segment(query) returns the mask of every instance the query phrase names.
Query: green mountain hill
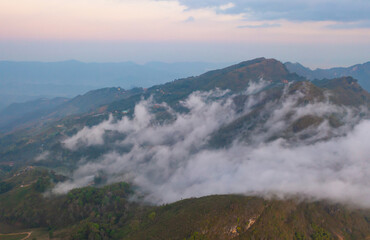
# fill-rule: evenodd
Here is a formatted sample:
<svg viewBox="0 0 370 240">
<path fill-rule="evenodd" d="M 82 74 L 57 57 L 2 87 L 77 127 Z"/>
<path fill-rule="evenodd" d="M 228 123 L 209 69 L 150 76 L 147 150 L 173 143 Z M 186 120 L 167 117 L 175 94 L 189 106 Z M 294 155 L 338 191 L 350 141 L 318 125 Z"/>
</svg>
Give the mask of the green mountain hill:
<svg viewBox="0 0 370 240">
<path fill-rule="evenodd" d="M 64 102 L 50 109 L 32 111 L 36 116 L 7 126 L 19 128 L 0 135 L 0 240 L 3 233 L 28 232 L 46 233 L 41 239 L 193 239 L 314 239 L 370 239 L 370 211 L 366 206 L 319 196 L 302 195 L 296 190 L 291 194 L 248 192 L 248 196 L 231 194 L 214 195 L 185 199 L 171 203 L 162 202 L 150 197 L 160 195 L 169 182 L 181 179 L 185 181 L 173 185 L 180 191 L 184 185 L 196 186 L 211 174 L 217 180 L 225 178 L 227 186 L 211 186 L 227 193 L 236 192 L 230 190 L 233 184 L 239 184 L 219 173 L 218 164 L 221 160 L 218 154 L 225 158 L 232 154 L 229 166 L 221 165 L 230 175 L 238 173 L 237 159 L 244 146 L 250 146 L 244 154 L 257 148 L 279 140 L 282 145 L 275 145 L 267 155 L 278 155 L 282 150 L 295 161 L 302 155 L 286 151 L 289 147 L 300 146 L 303 154 L 315 148 L 304 148 L 329 141 L 331 145 L 319 145 L 327 148 L 335 146 L 327 154 L 340 155 L 340 140 L 361 121 L 369 119 L 370 95 L 354 78 L 348 77 L 310 81 L 294 73 L 290 73 L 285 65 L 274 59 L 258 58 L 197 76 L 177 80 L 145 89 L 139 88 L 128 90 L 117 88 L 98 89 Z M 367 177 L 357 176 L 352 162 L 318 161 L 311 165 L 308 157 L 299 162 L 306 171 L 325 168 L 334 180 L 337 174 L 348 167 L 348 178 L 357 183 Z M 295 170 L 293 162 L 286 163 L 277 158 L 274 167 L 286 166 L 285 174 Z M 207 166 L 195 165 L 197 157 L 206 155 L 206 161 Z M 288 178 L 279 187 L 292 186 L 294 180 Z M 71 186 L 66 192 L 55 192 L 56 187 Z M 268 178 L 276 172 L 271 171 L 260 177 Z M 328 189 L 329 193 L 334 192 L 337 182 L 333 181 L 333 189 Z M 258 168 L 253 168 L 245 174 L 252 174 Z M 164 163 L 169 155 L 169 169 Z M 179 173 L 173 178 L 166 178 L 175 172 Z M 360 198 L 367 200 L 366 190 Z M 347 179 L 347 175 L 340 175 L 338 179 Z M 195 164 L 189 171 L 186 166 Z M 364 158 L 360 153 L 356 153 L 358 158 Z M 365 170 L 367 162 L 361 162 Z M 142 188 L 145 182 L 150 188 Z M 198 192 L 194 196 L 204 196 Z M 314 187 L 307 186 L 308 191 Z"/>
<path fill-rule="evenodd" d="M 234 92 L 239 92 L 244 90 L 252 82 L 257 82 L 262 79 L 272 84 L 282 85 L 294 80 L 299 81 L 304 80 L 304 78 L 295 74 L 290 74 L 282 63 L 274 59 L 259 58 L 252 60 L 243 62 L 223 69 L 211 71 L 196 77 L 181 79 L 161 85 L 157 85 L 150 88 L 143 95 L 147 97 L 153 95 L 156 100 L 160 101 L 164 101 L 170 104 L 176 103 L 176 102 L 185 98 L 195 91 L 208 91 L 216 88 L 223 89 L 228 89 Z M 114 102 L 108 106 L 108 111 L 117 111 L 132 107 L 142 98 L 139 96 L 134 96 L 126 100 Z"/>
<path fill-rule="evenodd" d="M 149 62 L 145 64 L 138 64 L 131 62 L 123 62 L 87 63 L 74 60 L 69 61 L 51 62 L 26 62 L 0 61 L 0 109 L 12 103 L 17 102 L 26 101 L 42 97 L 53 98 L 58 96 L 70 98 L 79 94 L 96 89 L 115 86 L 120 86 L 126 89 L 137 87 L 149 87 L 155 84 L 165 83 L 174 79 L 200 74 L 212 69 L 216 69 L 229 64 L 223 63 L 187 62 L 168 63 L 158 62 Z"/>
<path fill-rule="evenodd" d="M 10 124 L 18 121 L 24 124 L 29 119 L 37 118 L 37 116 L 41 116 L 47 114 L 49 111 L 54 109 L 59 106 L 68 101 L 68 98 L 59 98 L 49 99 L 44 98 L 22 103 L 14 103 L 10 105 L 4 109 L 0 112 L 0 128 L 7 128 Z"/>
<path fill-rule="evenodd" d="M 237 109 L 243 109 L 248 100 L 244 92 L 246 87 L 263 79 L 265 84 L 258 94 L 265 96 L 259 104 L 253 107 L 253 111 L 243 115 L 216 131 L 210 141 L 211 146 L 221 147 L 226 145 L 234 139 L 241 138 L 247 139 L 260 124 L 267 120 L 267 116 L 271 115 L 274 106 L 278 107 L 289 97 L 301 91 L 304 95 L 299 101 L 297 107 L 316 102 L 330 102 L 336 105 L 352 106 L 369 105 L 369 93 L 361 88 L 352 78 L 343 78 L 310 82 L 295 74 L 291 74 L 282 63 L 273 59 L 260 58 L 240 63 L 224 69 L 208 72 L 197 77 L 182 79 L 145 89 L 124 90 L 119 88 L 108 88 L 92 91 L 72 99 L 51 110 L 45 115 L 27 122 L 28 129 L 17 131 L 11 134 L 7 134 L 0 138 L 0 151 L 3 161 L 20 163 L 27 162 L 33 162 L 35 158 L 44 151 L 51 151 L 53 155 L 65 160 L 56 164 L 54 160 L 43 162 L 55 166 L 59 164 L 72 167 L 81 156 L 97 157 L 112 148 L 106 145 L 101 149 L 88 148 L 80 152 L 69 153 L 61 146 L 60 141 L 74 134 L 85 126 L 91 126 L 107 119 L 109 114 L 113 114 L 118 119 L 124 116 L 132 116 L 135 105 L 143 99 L 151 97 L 158 103 L 165 102 L 178 111 L 187 111 L 179 103 L 195 91 L 208 91 L 216 88 L 223 89 L 230 89 L 232 94 L 238 94 L 232 98 Z M 307 115 L 293 121 L 289 128 L 282 130 L 270 138 L 284 137 L 288 139 L 300 132 L 306 137 L 303 130 L 322 122 L 324 118 Z M 342 127 L 341 116 L 330 115 L 325 117 L 333 127 Z M 165 109 L 157 108 L 156 115 L 161 119 L 170 117 Z"/>
<path fill-rule="evenodd" d="M 0 194 L 0 223 L 10 226 L 16 224 L 19 233 L 22 229 L 37 228 L 49 229 L 49 235 L 56 239 L 298 239 L 367 239 L 370 235 L 370 210 L 359 210 L 349 207 L 324 201 L 314 201 L 306 202 L 295 198 L 283 200 L 275 199 L 265 200 L 258 197 L 250 197 L 238 195 L 219 195 L 188 199 L 160 206 L 154 206 L 139 202 L 135 203 L 129 200 L 134 191 L 128 184 L 124 183 L 109 185 L 101 188 L 89 187 L 74 190 L 64 196 L 43 196 L 43 192 L 59 181 L 64 181 L 62 177 L 46 170 L 28 167 L 5 180 L 0 184 L 10 184 L 12 188 Z M 10 231 L 15 231 L 11 228 L 4 228 L 3 233 Z"/>
<path fill-rule="evenodd" d="M 0 121 L 0 130 L 7 132 L 18 129 L 28 127 L 34 127 L 35 124 L 43 124 L 47 122 L 55 121 L 64 117 L 72 115 L 77 115 L 92 112 L 100 112 L 104 111 L 104 108 L 98 109 L 103 105 L 114 102 L 121 99 L 125 99 L 131 96 L 142 92 L 142 88 L 135 88 L 130 90 L 126 90 L 119 87 L 115 87 L 113 88 L 106 88 L 90 91 L 83 95 L 79 95 L 71 99 L 59 98 L 50 100 L 48 99 L 43 99 L 22 103 L 13 104 L 11 105 L 0 113 L 1 120 Z"/>
</svg>

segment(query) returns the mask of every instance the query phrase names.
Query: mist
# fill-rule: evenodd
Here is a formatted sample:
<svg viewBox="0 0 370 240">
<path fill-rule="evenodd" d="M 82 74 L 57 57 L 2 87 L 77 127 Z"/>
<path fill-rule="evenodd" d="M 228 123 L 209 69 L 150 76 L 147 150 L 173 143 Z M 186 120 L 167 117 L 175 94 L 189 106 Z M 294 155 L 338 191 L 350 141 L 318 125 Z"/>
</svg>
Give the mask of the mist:
<svg viewBox="0 0 370 240">
<path fill-rule="evenodd" d="M 124 135 L 124 140 L 117 140 L 113 143 L 116 149 L 92 161 L 87 162 L 82 159 L 77 169 L 73 172 L 72 180 L 57 184 L 53 193 L 64 193 L 74 188 L 88 185 L 99 172 L 109 177 L 107 183 L 126 181 L 138 187 L 137 194 L 153 204 L 170 203 L 184 198 L 197 197 L 214 194 L 241 194 L 283 198 L 298 197 L 310 200 L 319 200 L 324 199 L 342 203 L 354 204 L 361 207 L 370 207 L 370 149 L 368 145 L 370 141 L 370 120 L 358 117 L 367 114 L 367 108 L 356 108 L 334 105 L 326 101 L 316 101 L 303 105 L 297 103 L 306 93 L 300 92 L 290 96 L 285 92 L 278 101 L 272 101 L 265 104 L 253 126 L 237 135 L 228 146 L 217 148 L 210 146 L 210 140 L 219 129 L 248 114 L 255 110 L 257 105 L 268 97 L 262 89 L 267 85 L 264 81 L 251 85 L 242 95 L 247 97 L 242 111 L 238 111 L 233 99 L 236 95 L 226 91 L 196 92 L 180 103 L 190 111 L 178 113 L 165 103 L 155 103 L 152 97 L 137 104 L 132 118 L 124 117 L 120 120 L 112 117 L 96 126 L 84 128 L 75 135 L 63 141 L 64 147 L 72 152 L 82 148 L 106 144 L 107 132 L 113 131 Z M 293 122 L 308 114 L 324 118 L 321 122 L 293 135 L 285 134 Z M 172 116 L 169 120 L 159 123 L 153 109 L 153 105 L 159 106 Z M 332 127 L 326 117 L 334 114 L 340 117 L 343 123 L 340 127 Z"/>
</svg>

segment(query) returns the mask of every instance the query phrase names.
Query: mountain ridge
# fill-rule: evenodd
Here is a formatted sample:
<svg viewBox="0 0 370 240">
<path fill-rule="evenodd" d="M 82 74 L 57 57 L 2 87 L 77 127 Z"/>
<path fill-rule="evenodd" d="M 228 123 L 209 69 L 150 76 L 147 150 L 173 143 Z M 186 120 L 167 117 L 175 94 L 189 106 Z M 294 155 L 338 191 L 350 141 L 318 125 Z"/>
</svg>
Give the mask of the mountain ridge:
<svg viewBox="0 0 370 240">
<path fill-rule="evenodd" d="M 348 77 L 310 81 L 289 71 L 281 62 L 273 59 L 258 58 L 197 76 L 178 80 L 144 89 L 105 88 L 89 92 L 57 106 L 40 117 L 50 121 L 36 121 L 28 126 L 0 136 L 0 226 L 4 232 L 11 232 L 13 228 L 43 233 L 42 239 L 175 239 L 184 240 L 227 239 L 287 239 L 302 240 L 367 239 L 370 234 L 370 217 L 368 196 L 368 148 L 367 144 L 369 123 L 370 94 L 359 85 L 355 79 Z"/>
<path fill-rule="evenodd" d="M 321 79 L 328 79 L 341 77 L 350 76 L 358 80 L 359 80 L 360 85 L 368 91 L 370 91 L 370 61 L 362 64 L 358 64 L 348 67 L 337 67 L 326 69 L 316 68 L 318 69 L 313 70 L 300 64 L 301 63 L 296 63 L 286 62 L 285 65 L 289 71 L 294 72 L 300 75 L 305 77 L 310 80 Z"/>
</svg>

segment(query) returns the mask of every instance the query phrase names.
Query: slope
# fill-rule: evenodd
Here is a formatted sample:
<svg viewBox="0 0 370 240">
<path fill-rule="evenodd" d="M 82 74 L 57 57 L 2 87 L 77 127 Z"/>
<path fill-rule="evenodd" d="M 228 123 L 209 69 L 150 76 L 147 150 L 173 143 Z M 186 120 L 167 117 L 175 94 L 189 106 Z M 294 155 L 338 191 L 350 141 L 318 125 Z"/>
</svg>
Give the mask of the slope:
<svg viewBox="0 0 370 240">
<path fill-rule="evenodd" d="M 370 235 L 370 209 L 358 209 L 325 201 L 303 201 L 298 198 L 284 199 L 272 198 L 268 200 L 256 197 L 237 195 L 217 195 L 198 198 L 185 199 L 177 202 L 160 206 L 152 206 L 140 201 L 132 202 L 132 197 L 135 193 L 132 187 L 125 183 L 114 184 L 99 188 L 90 186 L 85 188 L 75 189 L 66 195 L 56 196 L 43 196 L 43 192 L 48 190 L 57 181 L 64 181 L 57 174 L 45 170 L 32 168 L 21 172 L 4 181 L 13 185 L 12 189 L 4 193 L 0 193 L 0 225 L 17 225 L 20 231 L 24 229 L 41 227 L 50 229 L 49 236 L 65 239 L 179 239 L 294 239 L 364 239 Z"/>
</svg>

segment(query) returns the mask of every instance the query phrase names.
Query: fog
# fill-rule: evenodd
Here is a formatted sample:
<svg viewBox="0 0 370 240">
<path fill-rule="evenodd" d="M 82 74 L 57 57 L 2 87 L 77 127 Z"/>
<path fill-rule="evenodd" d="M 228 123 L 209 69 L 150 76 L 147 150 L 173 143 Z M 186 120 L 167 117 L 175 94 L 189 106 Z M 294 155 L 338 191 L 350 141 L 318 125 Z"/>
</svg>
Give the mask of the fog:
<svg viewBox="0 0 370 240">
<path fill-rule="evenodd" d="M 159 123 L 153 110 L 155 102 L 150 98 L 137 104 L 132 118 L 127 117 L 117 120 L 112 117 L 98 125 L 90 128 L 86 127 L 63 142 L 64 147 L 72 151 L 89 146 L 105 145 L 107 131 L 114 131 L 125 135 L 124 139 L 109 143 L 117 146 L 117 151 L 108 152 L 98 159 L 88 162 L 81 160 L 79 166 L 73 173 L 72 180 L 58 184 L 52 191 L 56 193 L 64 193 L 74 188 L 88 185 L 99 172 L 109 177 L 107 183 L 127 181 L 137 186 L 137 194 L 144 197 L 144 200 L 157 204 L 173 202 L 184 198 L 197 197 L 214 194 L 241 194 L 283 198 L 290 197 L 298 197 L 311 200 L 325 199 L 370 208 L 370 120 L 359 117 L 359 113 L 367 114 L 366 108 L 354 108 L 332 105 L 328 101 L 314 102 L 303 105 L 297 101 L 305 95 L 303 91 L 290 96 L 285 92 L 280 99 L 265 104 L 253 126 L 240 132 L 227 147 L 217 148 L 210 146 L 209 142 L 217 130 L 256 109 L 257 104 L 267 98 L 266 93 L 260 90 L 266 86 L 265 81 L 252 85 L 243 93 L 247 98 L 242 111 L 238 111 L 232 98 L 236 96 L 227 91 L 195 92 L 180 104 L 190 110 L 185 113 L 178 113 L 165 104 L 160 104 L 161 108 L 166 109 L 173 117 L 164 123 Z M 308 114 L 326 119 L 321 122 L 293 135 L 287 133 L 293 122 Z M 326 117 L 334 114 L 342 120 L 342 126 L 333 128 Z M 123 147 L 129 150 L 125 152 L 118 151 Z"/>
</svg>

